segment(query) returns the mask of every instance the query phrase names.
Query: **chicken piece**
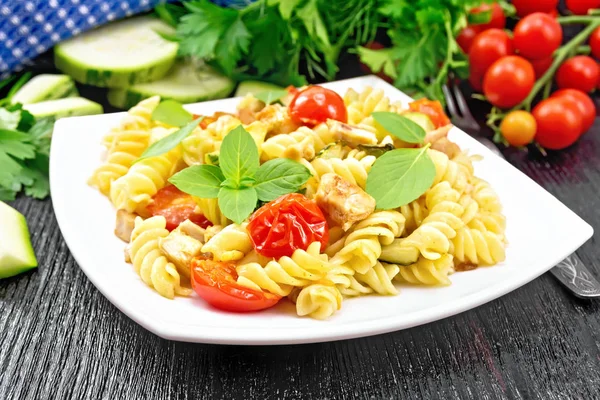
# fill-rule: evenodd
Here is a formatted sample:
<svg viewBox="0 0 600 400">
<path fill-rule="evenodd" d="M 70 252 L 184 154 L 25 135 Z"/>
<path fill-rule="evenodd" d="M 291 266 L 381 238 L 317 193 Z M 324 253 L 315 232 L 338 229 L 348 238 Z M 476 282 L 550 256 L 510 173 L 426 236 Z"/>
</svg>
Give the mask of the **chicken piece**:
<svg viewBox="0 0 600 400">
<path fill-rule="evenodd" d="M 267 131 L 267 138 L 279 134 L 285 134 L 293 132 L 299 128 L 299 125 L 292 121 L 287 111 L 287 109 L 279 104 L 271 104 L 262 109 L 261 111 L 256 114 L 256 119 L 266 124 L 268 128 Z"/>
<path fill-rule="evenodd" d="M 446 137 L 443 137 L 438 140 L 432 143 L 431 148 L 432 149 L 439 151 L 444 153 L 451 159 L 460 154 L 461 150 L 459 146 L 450 140 Z"/>
<path fill-rule="evenodd" d="M 375 200 L 356 184 L 351 183 L 334 173 L 327 173 L 321 177 L 315 199 L 320 208 L 324 211 L 332 221 L 340 226 L 345 232 L 356 222 L 366 218 L 374 211 L 376 204 Z"/>
<path fill-rule="evenodd" d="M 452 127 L 454 125 L 450 124 L 441 127 L 427 133 L 424 140 L 425 143 L 434 143 L 442 138 L 443 138 L 447 137 L 448 133 Z"/>
<path fill-rule="evenodd" d="M 187 235 L 203 243 L 204 243 L 204 239 L 206 230 L 188 219 L 184 220 L 175 230 Z"/>
<path fill-rule="evenodd" d="M 376 145 L 378 142 L 376 133 L 371 131 L 334 120 L 330 119 L 326 123 L 333 135 L 335 141 L 342 141 L 353 147 L 360 145 Z"/>
<path fill-rule="evenodd" d="M 238 111 L 238 116 L 242 123 L 246 125 L 250 124 L 256 120 L 256 114 L 265 107 L 264 103 L 249 93 L 241 100 L 237 107 Z"/>
<path fill-rule="evenodd" d="M 193 258 L 201 254 L 201 250 L 203 245 L 200 241 L 179 231 L 173 230 L 167 237 L 159 239 L 159 246 L 162 251 L 172 263 L 176 265 L 178 271 L 188 278 L 190 277 L 190 263 Z"/>
<path fill-rule="evenodd" d="M 114 232 L 117 237 L 126 242 L 130 242 L 131 234 L 134 228 L 136 214 L 130 213 L 122 209 L 118 209 L 116 215 L 116 221 L 115 228 Z"/>
</svg>

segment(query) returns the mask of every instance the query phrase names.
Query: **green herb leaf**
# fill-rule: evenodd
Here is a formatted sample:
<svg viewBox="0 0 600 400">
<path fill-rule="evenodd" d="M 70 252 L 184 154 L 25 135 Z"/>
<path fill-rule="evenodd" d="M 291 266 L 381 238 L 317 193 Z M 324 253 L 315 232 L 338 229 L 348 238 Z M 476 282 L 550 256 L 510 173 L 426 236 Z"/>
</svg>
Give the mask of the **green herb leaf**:
<svg viewBox="0 0 600 400">
<path fill-rule="evenodd" d="M 14 111 L 10 111 L 5 108 L 0 108 L 0 129 L 13 130 L 17 129 L 17 125 L 18 126 L 21 119 L 21 111 L 19 110 Z"/>
<path fill-rule="evenodd" d="M 374 73 L 382 72 L 386 75 L 392 78 L 396 78 L 397 76 L 395 62 L 393 55 L 394 51 L 393 49 L 385 49 L 375 50 L 364 47 L 358 47 L 357 52 L 361 61 L 368 66 L 370 70 Z"/>
<path fill-rule="evenodd" d="M 284 89 L 279 90 L 261 91 L 253 96 L 265 103 L 267 105 L 271 104 L 275 102 L 279 101 L 288 94 L 288 91 Z"/>
<path fill-rule="evenodd" d="M 138 162 L 145 159 L 163 154 L 171 150 L 181 143 L 181 141 L 191 134 L 192 131 L 196 128 L 203 118 L 202 116 L 200 118 L 193 120 L 177 131 L 163 138 L 149 146 L 140 157 L 134 162 Z"/>
<path fill-rule="evenodd" d="M 215 50 L 215 56 L 216 60 L 226 74 L 231 75 L 239 60 L 247 54 L 250 43 L 251 35 L 246 26 L 239 16 L 227 29 L 221 38 Z"/>
<path fill-rule="evenodd" d="M 292 160 L 283 158 L 279 158 L 267 162 L 260 166 L 255 175 L 257 183 L 254 187 L 256 190 L 259 200 L 264 201 L 270 201 L 286 194 L 296 192 L 311 176 L 309 170 L 301 164 Z"/>
<path fill-rule="evenodd" d="M 409 119 L 393 112 L 373 112 L 372 116 L 376 122 L 380 124 L 385 130 L 394 136 L 406 142 L 419 144 L 424 142 L 426 134 L 425 130 L 421 126 Z"/>
<path fill-rule="evenodd" d="M 376 200 L 377 209 L 393 209 L 405 205 L 418 198 L 432 185 L 436 172 L 435 165 L 427 153 L 428 146 L 417 149 L 397 149 L 386 153 L 377 159 L 367 176 L 366 191 Z"/>
<path fill-rule="evenodd" d="M 320 40 L 324 45 L 330 46 L 329 37 L 328 33 L 318 8 L 317 0 L 310 0 L 309 2 L 297 11 L 297 15 L 304 24 L 309 35 L 312 40 L 316 41 Z"/>
<path fill-rule="evenodd" d="M 225 179 L 221 171 L 218 167 L 209 165 L 195 165 L 187 168 L 177 173 L 170 178 L 169 182 L 173 184 L 179 189 L 184 192 L 200 198 L 217 198 L 221 188 L 221 184 Z"/>
<path fill-rule="evenodd" d="M 257 203 L 257 195 L 256 190 L 252 187 L 233 189 L 224 187 L 220 189 L 218 196 L 218 204 L 221 211 L 226 217 L 238 224 L 242 223 L 253 211 Z"/>
<path fill-rule="evenodd" d="M 240 125 L 228 133 L 225 137 L 220 148 L 219 163 L 221 170 L 226 178 L 230 179 L 235 186 L 239 187 L 243 177 L 253 177 L 259 166 L 259 156 L 258 149 L 251 135 Z"/>
<path fill-rule="evenodd" d="M 151 115 L 152 120 L 161 122 L 176 127 L 181 127 L 189 123 L 193 118 L 192 114 L 183 108 L 182 104 L 173 100 L 163 100 L 154 110 Z"/>
</svg>

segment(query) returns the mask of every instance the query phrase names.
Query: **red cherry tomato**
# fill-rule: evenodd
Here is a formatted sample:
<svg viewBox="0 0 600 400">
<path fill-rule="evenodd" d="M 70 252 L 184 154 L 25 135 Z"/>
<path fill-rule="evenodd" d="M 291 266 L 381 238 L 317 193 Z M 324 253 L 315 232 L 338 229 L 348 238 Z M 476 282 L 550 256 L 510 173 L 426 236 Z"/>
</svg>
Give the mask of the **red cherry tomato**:
<svg viewBox="0 0 600 400">
<path fill-rule="evenodd" d="M 513 0 L 512 3 L 516 10 L 519 17 L 524 17 L 532 13 L 537 12 L 541 12 L 548 13 L 557 8 L 559 0 Z"/>
<path fill-rule="evenodd" d="M 561 45 L 562 39 L 562 29 L 557 20 L 544 13 L 534 13 L 527 16 L 518 22 L 514 30 L 514 36 L 513 41 L 515 49 L 524 57 L 533 60 L 541 59 L 551 57 L 555 50 Z"/>
<path fill-rule="evenodd" d="M 537 128 L 535 140 L 542 146 L 548 149 L 559 150 L 567 147 L 573 144 L 578 138 L 582 131 L 582 116 L 578 108 L 572 101 L 558 97 L 546 99 L 540 102 L 533 110 L 532 114 L 536 120 Z"/>
<path fill-rule="evenodd" d="M 590 9 L 600 8 L 600 0 L 566 0 L 565 3 L 568 10 L 574 14 L 581 15 L 586 15 Z"/>
<path fill-rule="evenodd" d="M 236 282 L 238 276 L 234 265 L 229 263 L 219 262 L 198 258 L 194 258 L 191 263 L 191 281 L 194 291 L 204 300 L 216 308 L 229 311 L 238 312 L 246 312 L 262 310 L 274 306 L 281 298 L 281 296 L 244 287 Z"/>
<path fill-rule="evenodd" d="M 435 126 L 437 128 L 447 125 L 451 123 L 450 119 L 447 116 L 440 102 L 431 100 L 424 98 L 409 103 L 409 109 L 413 111 L 419 112 L 427 115 Z"/>
<path fill-rule="evenodd" d="M 541 78 L 551 66 L 554 60 L 552 56 L 543 59 L 535 60 L 529 60 L 534 68 L 536 80 Z"/>
<path fill-rule="evenodd" d="M 458 44 L 461 48 L 465 54 L 468 54 L 472 44 L 476 36 L 481 32 L 481 28 L 477 24 L 472 26 L 468 26 L 461 30 L 461 32 L 457 35 L 456 40 Z"/>
<path fill-rule="evenodd" d="M 570 100 L 574 102 L 582 115 L 582 134 L 588 131 L 589 129 L 594 123 L 596 116 L 596 107 L 590 96 L 583 92 L 575 89 L 562 89 L 553 93 L 551 97 L 557 97 Z"/>
<path fill-rule="evenodd" d="M 306 89 L 297 93 L 290 103 L 289 108 L 290 116 L 294 122 L 301 124 L 314 126 L 329 119 L 333 119 L 343 122 L 347 122 L 347 111 L 343 99 L 334 91 L 318 86 L 311 86 Z"/>
<path fill-rule="evenodd" d="M 530 62 L 523 58 L 518 56 L 505 56 L 496 61 L 487 71 L 484 78 L 484 93 L 488 101 L 495 106 L 502 108 L 509 108 L 517 105 L 527 97 L 534 85 L 535 79 L 535 72 Z"/>
<path fill-rule="evenodd" d="M 596 59 L 600 59 L 600 27 L 596 29 L 595 29 L 589 38 L 589 44 L 591 49 L 591 53 Z"/>
<path fill-rule="evenodd" d="M 328 241 L 329 236 L 328 225 L 322 212 L 314 200 L 310 200 L 301 194 L 291 193 L 270 202 L 260 208 L 251 216 L 247 229 L 256 250 L 261 255 L 278 258 L 284 256 L 291 256 L 296 249 L 306 250 L 310 244 L 316 241 L 321 242 L 321 248 L 324 249 Z"/>
<path fill-rule="evenodd" d="M 483 4 L 470 10 L 470 14 L 474 14 L 491 11 L 491 18 L 489 22 L 482 24 L 476 25 L 483 31 L 489 29 L 495 28 L 500 29 L 504 29 L 506 25 L 506 19 L 502 7 L 497 3 L 493 3 L 491 4 Z"/>
<path fill-rule="evenodd" d="M 148 212 L 153 216 L 159 215 L 165 217 L 167 223 L 166 228 L 170 231 L 176 228 L 179 224 L 187 219 L 204 228 L 213 225 L 203 215 L 195 212 L 196 204 L 192 196 L 181 191 L 173 185 L 169 185 L 158 191 L 153 197 L 151 202 L 147 207 Z"/>
<path fill-rule="evenodd" d="M 476 90 L 480 90 L 485 73 L 490 66 L 497 60 L 502 57 L 508 55 L 513 54 L 512 40 L 505 31 L 498 29 L 489 29 L 477 35 L 473 42 L 469 52 L 470 72 L 469 80 Z"/>
<path fill-rule="evenodd" d="M 596 88 L 600 75 L 600 68 L 596 62 L 589 56 L 575 56 L 565 61 L 558 69 L 556 76 L 557 84 L 559 88 L 568 88 L 577 89 L 586 92 L 591 92 Z"/>
</svg>

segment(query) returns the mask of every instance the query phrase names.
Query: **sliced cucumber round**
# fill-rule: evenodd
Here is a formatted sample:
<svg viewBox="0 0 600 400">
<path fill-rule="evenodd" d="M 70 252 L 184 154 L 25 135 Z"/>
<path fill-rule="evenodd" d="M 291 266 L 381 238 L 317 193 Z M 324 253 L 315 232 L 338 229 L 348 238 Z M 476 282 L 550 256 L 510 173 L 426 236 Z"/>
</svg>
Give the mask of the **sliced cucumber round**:
<svg viewBox="0 0 600 400">
<path fill-rule="evenodd" d="M 178 48 L 178 44 L 164 39 L 160 34 L 174 34 L 173 28 L 153 17 L 139 17 L 110 24 L 68 40 L 57 45 L 54 52 L 56 68 L 70 75 L 79 82 L 96 86 L 116 88 L 131 86 L 138 83 L 151 81 L 162 78 L 174 63 Z"/>
<path fill-rule="evenodd" d="M 264 91 L 280 90 L 285 88 L 271 83 L 259 81 L 243 81 L 245 82 L 240 82 L 237 88 L 235 93 L 235 97 L 242 97 L 249 93 L 255 94 Z"/>
<path fill-rule="evenodd" d="M 401 115 L 405 117 L 416 123 L 422 127 L 426 131 L 424 132 L 429 132 L 435 130 L 435 126 L 432 122 L 430 118 L 426 114 L 418 112 L 407 112 Z"/>
<path fill-rule="evenodd" d="M 70 76 L 59 74 L 42 74 L 34 77 L 30 80 L 17 91 L 11 99 L 12 104 L 20 103 L 23 104 L 30 104 L 42 101 L 50 100 L 68 97 L 78 96 L 78 92 L 74 82 Z"/>
<path fill-rule="evenodd" d="M 56 119 L 64 117 L 103 114 L 103 107 L 97 103 L 81 97 L 72 97 L 68 98 L 58 99 L 40 102 L 23 106 L 24 109 L 28 111 L 37 118 L 52 117 L 56 118 Z"/>
<path fill-rule="evenodd" d="M 111 89 L 108 93 L 108 101 L 113 106 L 126 109 L 133 107 L 143 99 L 158 95 L 163 99 L 172 99 L 184 104 L 221 98 L 228 96 L 232 91 L 235 85 L 234 81 L 218 73 L 207 66 L 197 67 L 192 61 L 180 61 L 175 64 L 167 76 L 159 80 L 153 82 L 138 84 L 122 89 Z"/>
<path fill-rule="evenodd" d="M 0 201 L 0 221 L 3 221 L 0 225 L 0 279 L 13 276 L 33 268 L 37 266 L 36 256 L 32 247 L 29 233 L 26 221 L 23 215 L 16 210 L 4 203 Z"/>
</svg>

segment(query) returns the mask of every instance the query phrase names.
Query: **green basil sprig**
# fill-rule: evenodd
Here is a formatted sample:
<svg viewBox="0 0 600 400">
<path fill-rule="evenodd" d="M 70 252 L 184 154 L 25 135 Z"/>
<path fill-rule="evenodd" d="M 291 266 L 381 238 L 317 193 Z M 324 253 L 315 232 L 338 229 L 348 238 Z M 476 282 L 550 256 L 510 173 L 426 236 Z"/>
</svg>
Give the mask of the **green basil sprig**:
<svg viewBox="0 0 600 400">
<path fill-rule="evenodd" d="M 204 117 L 200 117 L 191 121 L 177 131 L 169 135 L 168 135 L 149 146 L 135 162 L 138 162 L 145 159 L 163 154 L 173 149 L 184 139 L 191 134 L 193 130 L 197 127 Z"/>
</svg>

